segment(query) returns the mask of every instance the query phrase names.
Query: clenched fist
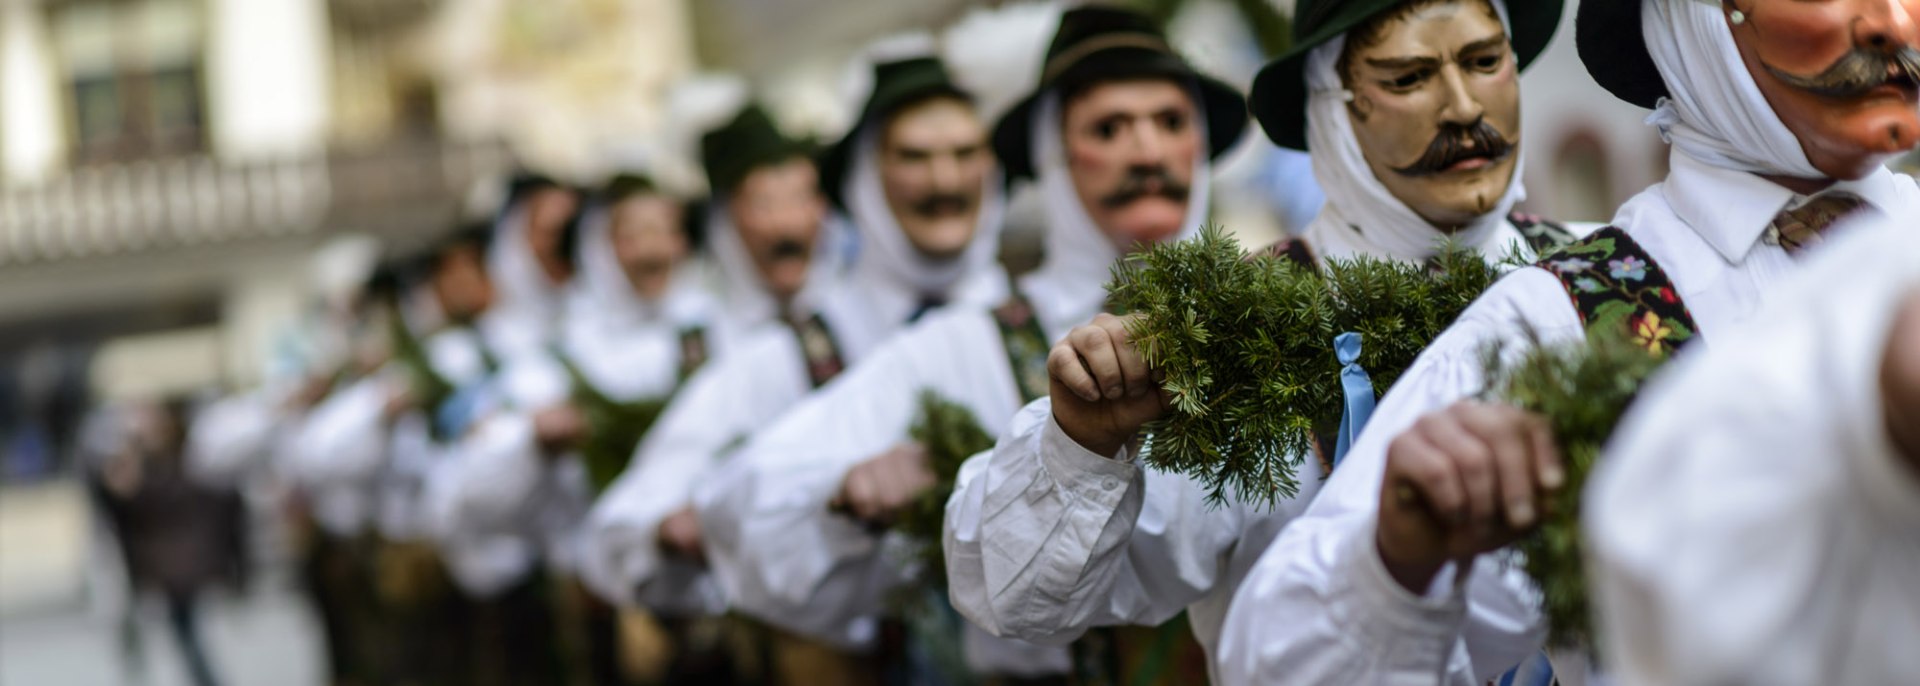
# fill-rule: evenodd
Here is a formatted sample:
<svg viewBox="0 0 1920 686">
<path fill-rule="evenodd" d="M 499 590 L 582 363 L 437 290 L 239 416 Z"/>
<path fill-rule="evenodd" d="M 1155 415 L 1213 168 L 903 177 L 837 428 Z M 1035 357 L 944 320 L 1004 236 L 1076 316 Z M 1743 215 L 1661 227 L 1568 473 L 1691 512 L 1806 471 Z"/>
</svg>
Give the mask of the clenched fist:
<svg viewBox="0 0 1920 686">
<path fill-rule="evenodd" d="M 1887 426 L 1895 447 L 1907 463 L 1920 475 L 1920 290 L 1905 298 L 1896 314 L 1882 362 L 1881 383 Z"/>
<path fill-rule="evenodd" d="M 688 505 L 675 512 L 662 521 L 657 532 L 657 540 L 660 547 L 669 553 L 698 562 L 704 562 L 703 535 L 698 515 L 692 506 Z"/>
<path fill-rule="evenodd" d="M 889 525 L 923 493 L 936 485 L 936 476 L 931 469 L 929 458 L 924 447 L 916 443 L 904 443 L 853 467 L 844 479 L 839 493 L 830 505 L 834 510 L 845 512 L 862 521 L 877 526 Z"/>
<path fill-rule="evenodd" d="M 1423 593 L 1434 576 L 1447 561 L 1464 560 L 1508 545 L 1536 525 L 1549 497 L 1565 480 L 1561 456 L 1546 420 L 1530 413 L 1503 405 L 1464 401 L 1424 417 L 1390 444 L 1382 487 L 1376 541 L 1383 563 L 1398 582 L 1414 593 Z"/>
<path fill-rule="evenodd" d="M 1125 319 L 1102 313 L 1090 324 L 1075 328 L 1049 353 L 1050 396 L 1054 418 L 1066 435 L 1091 452 L 1112 457 L 1139 433 L 1141 426 L 1163 415 L 1168 403 L 1155 375 L 1129 342 Z"/>
<path fill-rule="evenodd" d="M 584 438 L 587 429 L 585 415 L 570 403 L 564 403 L 540 411 L 534 415 L 533 420 L 535 437 L 542 448 L 550 454 L 563 451 L 576 445 Z"/>
</svg>

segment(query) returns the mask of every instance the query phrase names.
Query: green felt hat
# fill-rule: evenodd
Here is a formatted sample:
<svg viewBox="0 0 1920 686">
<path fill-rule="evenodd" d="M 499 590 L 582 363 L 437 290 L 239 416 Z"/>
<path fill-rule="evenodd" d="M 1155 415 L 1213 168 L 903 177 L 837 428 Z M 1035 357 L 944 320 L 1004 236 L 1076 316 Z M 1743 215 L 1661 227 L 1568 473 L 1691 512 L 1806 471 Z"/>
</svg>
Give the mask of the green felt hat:
<svg viewBox="0 0 1920 686">
<path fill-rule="evenodd" d="M 943 63 L 936 57 L 926 56 L 875 64 L 873 92 L 866 102 L 855 124 L 844 137 L 823 152 L 819 158 L 821 189 L 834 203 L 843 203 L 842 194 L 858 138 L 866 127 L 884 122 L 888 117 L 908 106 L 936 97 L 955 97 L 970 101 L 972 97 L 953 82 Z"/>
<path fill-rule="evenodd" d="M 702 158 L 712 192 L 720 193 L 732 190 L 756 168 L 781 163 L 796 158 L 811 157 L 816 147 L 813 140 L 791 138 L 782 133 L 764 109 L 757 104 L 748 104 L 727 124 L 704 135 L 701 142 Z"/>
<path fill-rule="evenodd" d="M 1047 51 L 1039 86 L 1002 116 L 994 128 L 991 142 L 1009 179 L 1035 176 L 1036 171 L 1031 149 L 1034 110 L 1043 94 L 1061 86 L 1071 90 L 1103 81 L 1165 76 L 1195 86 L 1207 121 L 1210 155 L 1217 158 L 1237 142 L 1248 126 L 1245 98 L 1234 88 L 1200 73 L 1173 51 L 1160 27 L 1144 14 L 1109 6 L 1085 6 L 1066 11 Z"/>
<path fill-rule="evenodd" d="M 1273 142 L 1283 147 L 1303 151 L 1307 150 L 1307 128 L 1308 90 L 1306 68 L 1309 55 L 1315 49 L 1404 4 L 1409 0 L 1300 0 L 1295 15 L 1292 46 L 1287 53 L 1268 63 L 1257 75 L 1252 86 L 1250 100 L 1253 114 Z M 1507 0 L 1506 5 L 1511 26 L 1510 40 L 1519 67 L 1524 70 L 1544 51 L 1553 36 L 1563 12 L 1563 0 Z M 1606 4 L 1609 0 L 1591 0 L 1588 4 Z M 1637 0 L 1623 0 L 1629 2 L 1637 7 Z"/>
</svg>

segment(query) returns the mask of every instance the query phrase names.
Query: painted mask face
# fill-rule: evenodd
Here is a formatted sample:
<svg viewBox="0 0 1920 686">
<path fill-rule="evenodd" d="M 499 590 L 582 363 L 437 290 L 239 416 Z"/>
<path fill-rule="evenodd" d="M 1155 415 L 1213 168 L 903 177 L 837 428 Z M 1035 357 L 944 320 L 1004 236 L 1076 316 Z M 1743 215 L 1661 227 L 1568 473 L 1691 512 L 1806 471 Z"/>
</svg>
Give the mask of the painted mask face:
<svg viewBox="0 0 1920 686">
<path fill-rule="evenodd" d="M 732 190 L 728 207 L 740 237 L 766 286 L 780 299 L 793 297 L 804 287 L 813 250 L 826 214 L 826 204 L 818 189 L 818 172 L 813 163 L 806 158 L 795 158 L 784 162 L 755 168 Z"/>
<path fill-rule="evenodd" d="M 1494 7 L 1486 0 L 1431 0 L 1413 3 L 1351 32 L 1338 69 L 1354 98 L 1347 109 L 1361 150 L 1376 178 L 1397 198 L 1438 229 L 1454 230 L 1497 208 L 1510 185 L 1518 162 L 1520 123 L 1518 67 L 1505 30 Z"/>
<path fill-rule="evenodd" d="M 579 199 L 573 190 L 557 187 L 549 187 L 532 192 L 523 202 L 526 226 L 525 234 L 542 269 L 553 283 L 561 284 L 571 277 L 571 268 L 566 256 L 562 252 L 561 239 L 569 222 L 579 206 Z"/>
<path fill-rule="evenodd" d="M 471 246 L 457 246 L 449 249 L 438 258 L 431 280 L 435 294 L 449 319 L 458 322 L 469 322 L 490 307 L 494 298 L 492 283 L 486 271 L 484 254 L 479 248 Z"/>
<path fill-rule="evenodd" d="M 615 256 L 636 292 L 645 299 L 655 300 L 663 296 L 669 287 L 675 269 L 688 253 L 689 247 L 683 226 L 683 207 L 672 198 L 658 194 L 641 194 L 624 199 L 613 206 L 610 230 Z"/>
<path fill-rule="evenodd" d="M 1062 141 L 1072 181 L 1089 218 L 1122 250 L 1130 250 L 1135 244 L 1160 242 L 1179 234 L 1188 209 L 1193 171 L 1204 146 L 1195 123 L 1199 114 L 1192 95 L 1181 85 L 1165 78 L 1102 82 L 1067 100 L 1062 111 Z"/>
<path fill-rule="evenodd" d="M 986 130 L 968 102 L 954 97 L 940 97 L 909 104 L 889 116 L 879 147 L 879 168 L 884 195 L 895 220 L 916 250 L 932 259 L 952 259 L 965 252 L 976 233 L 985 180 L 992 163 L 986 144 Z"/>
<path fill-rule="evenodd" d="M 1759 88 L 1783 123 L 1796 135 L 1812 166 L 1833 179 L 1857 179 L 1920 142 L 1920 44 L 1920 0 L 1734 0 L 1723 4 L 1738 50 Z M 1739 24 L 1731 21 L 1736 11 L 1743 17 Z"/>
</svg>

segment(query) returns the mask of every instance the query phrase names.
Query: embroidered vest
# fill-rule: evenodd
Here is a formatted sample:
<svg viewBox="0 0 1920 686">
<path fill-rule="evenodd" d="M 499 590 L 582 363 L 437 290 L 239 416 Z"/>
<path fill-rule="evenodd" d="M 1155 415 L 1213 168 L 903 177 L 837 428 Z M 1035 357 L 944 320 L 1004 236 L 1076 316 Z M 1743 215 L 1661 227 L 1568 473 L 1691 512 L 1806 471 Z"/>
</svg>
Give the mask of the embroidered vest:
<svg viewBox="0 0 1920 686">
<path fill-rule="evenodd" d="M 816 313 L 804 320 L 787 320 L 788 326 L 793 330 L 800 345 L 812 387 L 817 389 L 825 385 L 847 367 L 837 342 L 822 315 Z"/>
<path fill-rule="evenodd" d="M 1047 360 L 1052 345 L 1034 313 L 1031 304 L 1017 291 L 1004 303 L 992 312 L 1000 334 L 1023 406 L 1039 398 L 1047 396 L 1050 388 L 1050 379 L 1047 368 Z"/>
<path fill-rule="evenodd" d="M 710 358 L 710 348 L 705 327 L 698 325 L 682 328 L 679 332 L 680 362 L 677 374 L 678 381 L 684 383 Z"/>
<path fill-rule="evenodd" d="M 1653 353 L 1672 354 L 1693 338 L 1698 330 L 1691 313 L 1660 266 L 1629 234 L 1615 227 L 1606 227 L 1579 241 L 1566 246 L 1541 261 L 1538 265 L 1559 278 L 1588 334 L 1609 329 L 1625 332 L 1633 342 Z"/>
</svg>

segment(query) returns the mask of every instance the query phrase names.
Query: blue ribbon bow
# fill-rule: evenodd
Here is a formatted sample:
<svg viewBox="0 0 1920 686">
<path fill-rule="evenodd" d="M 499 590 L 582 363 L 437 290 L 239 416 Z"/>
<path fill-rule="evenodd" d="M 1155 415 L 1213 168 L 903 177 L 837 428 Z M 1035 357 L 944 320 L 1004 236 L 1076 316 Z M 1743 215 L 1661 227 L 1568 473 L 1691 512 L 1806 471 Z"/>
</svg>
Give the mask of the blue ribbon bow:
<svg viewBox="0 0 1920 686">
<path fill-rule="evenodd" d="M 1336 467 L 1351 447 L 1369 419 L 1375 407 L 1376 399 L 1370 377 L 1359 363 L 1363 336 L 1355 331 L 1338 335 L 1334 340 L 1334 347 L 1338 361 L 1342 366 L 1340 374 L 1344 399 L 1344 408 L 1334 453 L 1331 462 Z"/>
</svg>

